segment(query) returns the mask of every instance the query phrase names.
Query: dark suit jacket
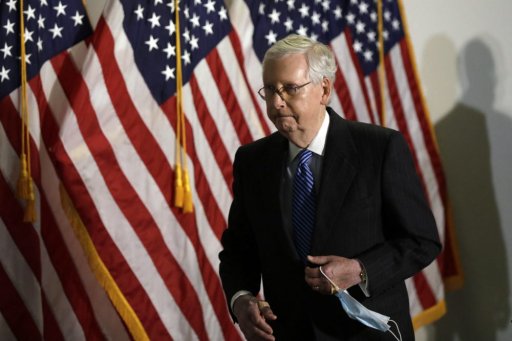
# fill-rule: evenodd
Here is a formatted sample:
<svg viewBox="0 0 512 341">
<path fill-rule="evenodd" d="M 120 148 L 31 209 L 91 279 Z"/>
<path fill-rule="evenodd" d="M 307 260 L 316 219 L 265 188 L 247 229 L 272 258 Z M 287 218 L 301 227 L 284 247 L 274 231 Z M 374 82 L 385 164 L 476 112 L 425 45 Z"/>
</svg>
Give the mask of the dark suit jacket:
<svg viewBox="0 0 512 341">
<path fill-rule="evenodd" d="M 389 316 L 398 323 L 404 340 L 414 339 L 410 317 L 408 297 L 404 281 L 433 261 L 440 250 L 440 246 L 435 221 L 426 201 L 406 142 L 398 132 L 377 126 L 344 120 L 328 107 L 330 122 L 326 141 L 319 195 L 317 199 L 317 220 L 312 243 L 311 255 L 337 255 L 350 258 L 357 258 L 363 263 L 368 275 L 370 297 L 365 297 L 358 286 L 349 289 L 350 294 L 370 309 Z M 329 340 L 355 340 L 392 339 L 389 334 L 374 330 L 348 318 L 336 297 L 317 294 L 306 285 L 304 279 L 304 267 L 297 256 L 290 232 L 283 228 L 280 197 L 280 189 L 288 155 L 288 140 L 277 132 L 252 143 L 241 147 L 237 152 L 234 163 L 234 198 L 229 215 L 228 227 L 222 237 L 223 250 L 220 254 L 220 274 L 228 302 L 238 290 L 248 290 L 257 295 L 260 289 L 260 275 L 263 279 L 264 295 L 278 319 L 272 324 L 278 340 L 312 340 L 316 339 Z"/>
</svg>

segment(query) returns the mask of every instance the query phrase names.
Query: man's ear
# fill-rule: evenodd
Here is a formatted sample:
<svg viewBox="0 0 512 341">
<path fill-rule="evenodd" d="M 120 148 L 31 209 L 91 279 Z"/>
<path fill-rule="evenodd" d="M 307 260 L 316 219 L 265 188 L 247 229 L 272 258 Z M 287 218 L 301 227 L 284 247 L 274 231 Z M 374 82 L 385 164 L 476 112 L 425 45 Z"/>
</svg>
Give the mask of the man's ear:
<svg viewBox="0 0 512 341">
<path fill-rule="evenodd" d="M 324 77 L 321 84 L 322 84 L 322 89 L 323 91 L 321 99 L 321 104 L 327 106 L 329 102 L 332 89 L 332 85 L 330 79 L 329 79 L 326 77 Z"/>
</svg>

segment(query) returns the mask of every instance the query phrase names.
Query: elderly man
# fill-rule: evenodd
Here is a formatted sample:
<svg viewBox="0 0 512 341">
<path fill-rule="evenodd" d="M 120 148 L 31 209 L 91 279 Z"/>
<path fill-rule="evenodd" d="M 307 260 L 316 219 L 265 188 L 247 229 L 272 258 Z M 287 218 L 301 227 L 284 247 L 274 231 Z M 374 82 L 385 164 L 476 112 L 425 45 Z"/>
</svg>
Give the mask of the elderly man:
<svg viewBox="0 0 512 341">
<path fill-rule="evenodd" d="M 234 198 L 229 215 L 228 227 L 222 237 L 223 249 L 220 254 L 220 276 L 233 317 L 248 340 L 394 340 L 393 334 L 372 325 L 372 312 L 361 313 L 360 308 L 340 303 L 343 298 L 386 316 L 396 323 L 394 334 L 399 330 L 404 341 L 414 339 L 405 280 L 432 262 L 441 249 L 434 219 L 424 196 L 407 144 L 399 132 L 377 126 L 344 120 L 328 106 L 336 68 L 333 54 L 327 46 L 301 36 L 291 35 L 273 45 L 266 53 L 263 63 L 263 86 L 258 93 L 266 103 L 268 116 L 279 132 L 239 148 L 234 161 Z M 262 281 L 265 301 L 258 295 Z"/>
</svg>

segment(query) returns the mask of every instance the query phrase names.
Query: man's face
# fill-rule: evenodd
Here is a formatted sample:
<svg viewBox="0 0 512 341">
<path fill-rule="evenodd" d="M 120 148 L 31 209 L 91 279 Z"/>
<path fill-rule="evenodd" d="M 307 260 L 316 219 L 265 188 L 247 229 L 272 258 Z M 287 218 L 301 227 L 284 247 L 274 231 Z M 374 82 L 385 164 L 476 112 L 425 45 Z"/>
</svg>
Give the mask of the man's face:
<svg viewBox="0 0 512 341">
<path fill-rule="evenodd" d="M 299 147 L 306 147 L 316 135 L 323 121 L 326 107 L 330 92 L 330 83 L 328 79 L 324 79 L 320 84 L 311 83 L 299 89 L 295 95 L 291 96 L 274 94 L 266 98 L 267 115 L 274 124 L 279 132 Z M 279 59 L 266 61 L 263 77 L 264 86 L 279 89 L 285 86 L 299 86 L 309 82 L 308 67 L 305 55 L 301 54 L 292 54 Z"/>
</svg>

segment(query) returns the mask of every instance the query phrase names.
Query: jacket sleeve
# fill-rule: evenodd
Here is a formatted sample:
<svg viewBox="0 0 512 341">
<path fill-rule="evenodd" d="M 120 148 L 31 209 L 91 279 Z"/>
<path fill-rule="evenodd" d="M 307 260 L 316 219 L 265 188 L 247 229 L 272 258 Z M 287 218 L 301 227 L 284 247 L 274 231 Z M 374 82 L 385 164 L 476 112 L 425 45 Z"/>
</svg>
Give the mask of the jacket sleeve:
<svg viewBox="0 0 512 341">
<path fill-rule="evenodd" d="M 414 166 L 413 160 L 409 149 L 402 135 L 395 132 L 389 136 L 387 147 L 385 152 L 382 170 L 381 192 L 382 198 L 382 228 L 385 241 L 364 252 L 358 257 L 365 267 L 368 276 L 369 290 L 372 295 L 379 294 L 391 286 L 415 274 L 431 263 L 440 252 L 441 247 L 435 221 Z"/>
<path fill-rule="evenodd" d="M 243 160 L 243 152 L 239 149 L 236 154 L 233 166 L 233 200 L 230 210 L 228 220 L 228 227 L 223 233 L 221 240 L 223 249 L 219 254 L 220 264 L 219 271 L 228 306 L 231 299 L 235 293 L 241 290 L 247 290 L 255 295 L 260 291 L 261 274 L 258 256 L 257 248 L 251 226 L 247 216 L 246 208 L 247 202 L 246 198 L 251 195 L 244 190 L 244 181 L 251 181 L 244 176 L 249 175 L 243 170 L 248 166 Z"/>
</svg>

